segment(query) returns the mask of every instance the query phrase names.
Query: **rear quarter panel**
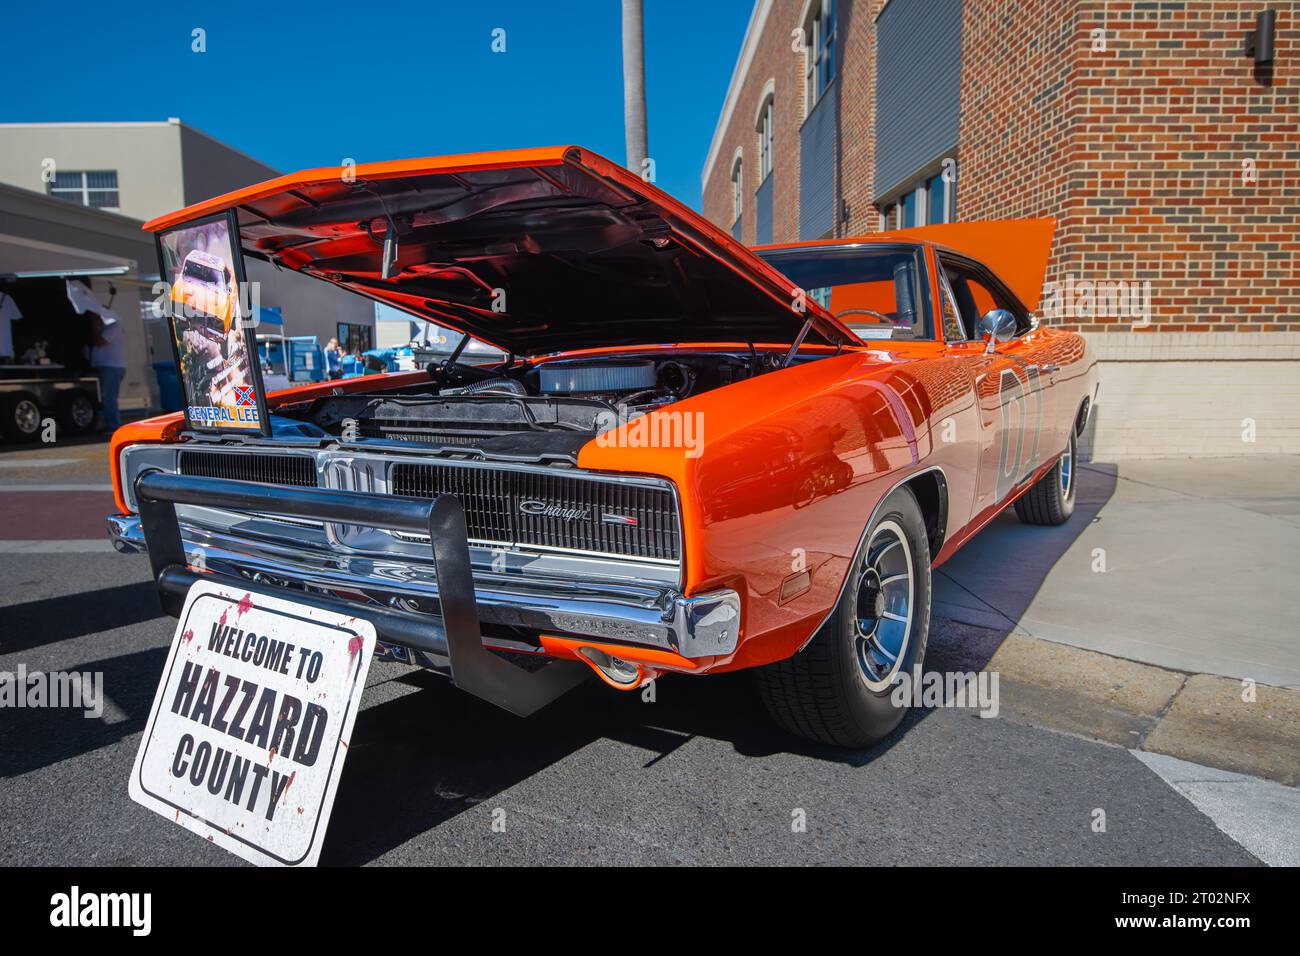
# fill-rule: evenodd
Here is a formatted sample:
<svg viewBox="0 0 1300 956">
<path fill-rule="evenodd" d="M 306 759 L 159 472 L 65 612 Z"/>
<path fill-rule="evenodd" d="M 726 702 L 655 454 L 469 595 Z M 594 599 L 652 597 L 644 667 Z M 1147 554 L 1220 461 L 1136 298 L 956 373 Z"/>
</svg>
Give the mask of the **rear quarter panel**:
<svg viewBox="0 0 1300 956">
<path fill-rule="evenodd" d="M 1056 425 L 1059 430 L 1058 449 L 1064 450 L 1069 429 L 1073 427 L 1085 400 L 1090 402 L 1096 398 L 1099 379 L 1097 361 L 1085 338 L 1079 333 L 1048 329 L 1048 334 L 1052 335 L 1051 360 L 1060 366 L 1060 371 L 1054 374 Z"/>
</svg>

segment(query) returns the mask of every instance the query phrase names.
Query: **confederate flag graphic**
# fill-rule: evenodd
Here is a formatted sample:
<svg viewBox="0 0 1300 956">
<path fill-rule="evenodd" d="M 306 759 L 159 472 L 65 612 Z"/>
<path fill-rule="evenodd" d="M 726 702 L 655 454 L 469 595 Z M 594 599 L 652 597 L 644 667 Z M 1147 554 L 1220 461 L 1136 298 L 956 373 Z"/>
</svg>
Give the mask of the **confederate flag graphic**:
<svg viewBox="0 0 1300 956">
<path fill-rule="evenodd" d="M 251 406 L 255 405 L 252 386 L 235 386 L 234 388 L 236 403 L 239 406 Z"/>
</svg>

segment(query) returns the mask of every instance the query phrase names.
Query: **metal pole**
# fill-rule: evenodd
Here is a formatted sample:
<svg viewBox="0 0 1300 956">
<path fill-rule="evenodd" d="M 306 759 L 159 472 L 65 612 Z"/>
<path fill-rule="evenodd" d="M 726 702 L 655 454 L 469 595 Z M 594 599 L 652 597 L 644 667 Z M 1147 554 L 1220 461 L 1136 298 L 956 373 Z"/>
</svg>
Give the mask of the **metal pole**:
<svg viewBox="0 0 1300 956">
<path fill-rule="evenodd" d="M 627 168 L 638 175 L 643 174 L 643 164 L 648 155 L 644 58 L 643 0 L 622 0 L 622 34 Z"/>
</svg>

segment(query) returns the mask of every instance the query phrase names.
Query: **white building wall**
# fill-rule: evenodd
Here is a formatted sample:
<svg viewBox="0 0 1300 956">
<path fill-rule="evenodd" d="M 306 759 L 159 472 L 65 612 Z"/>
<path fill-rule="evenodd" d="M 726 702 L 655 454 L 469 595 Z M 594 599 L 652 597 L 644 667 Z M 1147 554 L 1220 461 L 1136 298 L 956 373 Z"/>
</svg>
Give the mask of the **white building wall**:
<svg viewBox="0 0 1300 956">
<path fill-rule="evenodd" d="M 45 195 L 48 187 L 43 174 L 51 161 L 62 171 L 116 171 L 118 178 L 119 214 L 142 222 L 194 203 L 279 175 L 277 170 L 175 119 L 155 122 L 0 124 L 0 181 Z M 315 335 L 322 346 L 336 334 L 338 322 L 374 326 L 373 302 L 321 282 L 251 261 L 246 264 L 250 279 L 261 284 L 261 304 L 281 307 L 287 335 Z M 156 258 L 151 249 L 139 263 L 139 276 L 157 274 Z M 134 314 L 122 313 L 132 327 L 138 324 Z M 152 239 L 141 231 L 140 240 L 152 247 Z M 139 343 L 147 341 L 146 329 L 139 329 Z M 145 355 L 141 360 L 156 361 L 158 355 Z M 132 400 L 140 394 L 132 381 Z"/>
<path fill-rule="evenodd" d="M 181 157 L 181 124 L 177 121 L 130 123 L 94 123 L 0 124 L 0 181 L 45 194 L 48 182 L 42 175 L 52 162 L 58 171 L 117 171 L 120 214 L 143 221 L 187 204 Z"/>
<path fill-rule="evenodd" d="M 1108 462 L 1134 458 L 1215 457 L 1248 455 L 1300 454 L 1300 333 L 1187 333 L 1121 332 L 1086 335 L 1100 362 L 1100 391 L 1082 450 L 1086 459 Z"/>
</svg>

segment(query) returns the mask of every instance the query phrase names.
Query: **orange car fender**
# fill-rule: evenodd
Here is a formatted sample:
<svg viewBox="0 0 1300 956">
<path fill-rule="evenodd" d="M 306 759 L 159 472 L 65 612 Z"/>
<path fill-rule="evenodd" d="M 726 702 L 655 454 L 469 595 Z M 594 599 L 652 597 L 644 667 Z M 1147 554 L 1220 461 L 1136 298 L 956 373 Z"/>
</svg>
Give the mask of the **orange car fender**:
<svg viewBox="0 0 1300 956">
<path fill-rule="evenodd" d="M 183 413 L 177 412 L 125 424 L 114 431 L 110 439 L 109 464 L 115 502 L 120 514 L 130 512 L 122 485 L 121 453 L 128 445 L 169 442 L 179 437 L 184 425 Z"/>
<path fill-rule="evenodd" d="M 931 391 L 957 402 L 969 392 L 966 378 L 956 366 L 935 369 L 936 343 L 920 343 L 921 348 L 890 354 L 870 350 L 848 353 L 757 377 L 685 400 L 647 417 L 698 416 L 699 449 L 640 445 L 629 422 L 590 442 L 579 453 L 579 466 L 588 469 L 662 475 L 676 482 L 682 503 L 684 587 L 686 594 L 704 593 L 730 582 L 742 597 L 741 643 L 731 660 L 715 663 L 713 670 L 738 669 L 789 657 L 807 640 L 835 603 L 874 506 L 898 480 L 924 467 L 933 457 Z M 639 436 L 672 434 L 672 428 L 651 425 Z"/>
</svg>

